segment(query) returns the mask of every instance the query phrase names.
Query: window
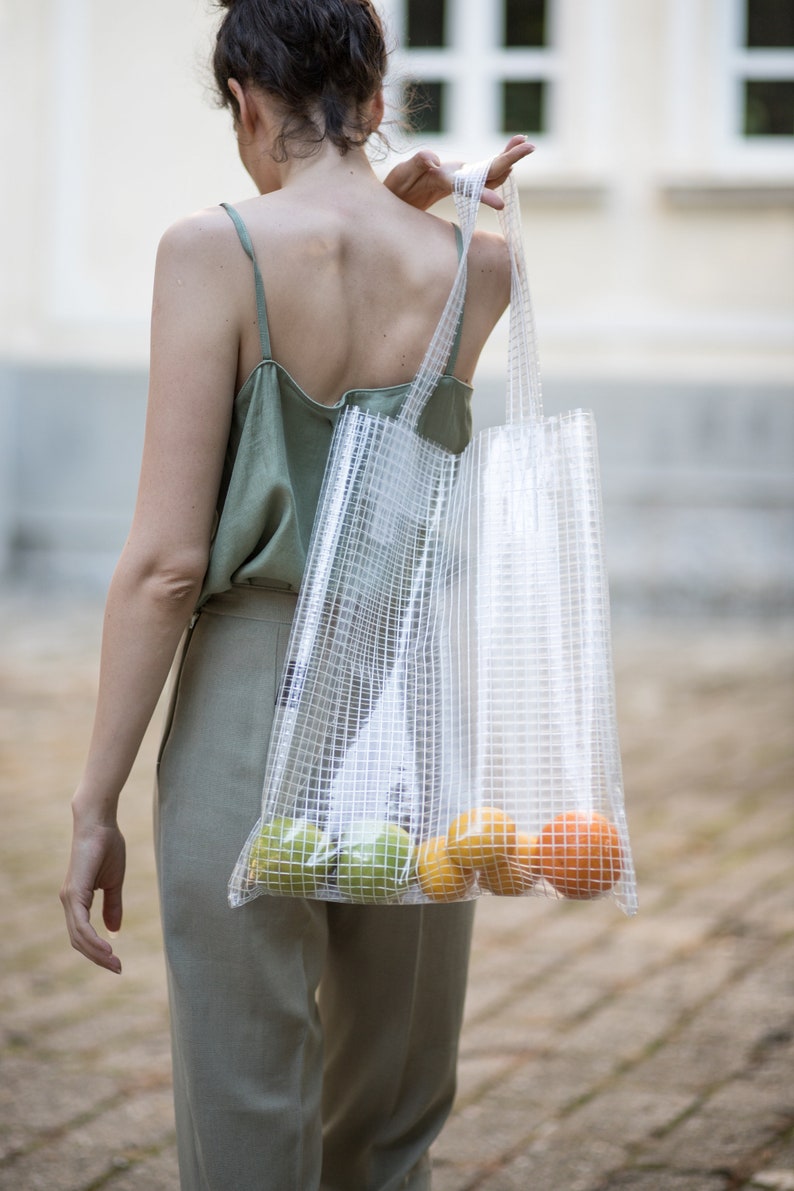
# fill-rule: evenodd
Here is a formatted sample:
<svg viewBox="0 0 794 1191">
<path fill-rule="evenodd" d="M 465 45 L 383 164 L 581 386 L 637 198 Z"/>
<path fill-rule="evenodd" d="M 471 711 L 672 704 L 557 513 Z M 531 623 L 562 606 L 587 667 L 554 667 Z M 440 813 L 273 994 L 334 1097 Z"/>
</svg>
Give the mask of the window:
<svg viewBox="0 0 794 1191">
<path fill-rule="evenodd" d="M 453 139 L 489 146 L 519 131 L 539 138 L 554 133 L 555 92 L 557 68 L 553 36 L 554 0 L 391 0 L 389 7 L 401 49 L 395 61 L 400 78 L 401 98 L 408 110 L 411 127 L 421 138 Z"/>
<path fill-rule="evenodd" d="M 527 132 L 547 133 L 547 95 L 550 84 L 547 78 L 511 77 L 501 82 L 500 109 L 501 133 Z M 504 51 L 503 70 L 508 72 L 521 51 L 531 48 L 541 51 L 547 47 L 547 5 L 545 0 L 504 0 L 500 51 Z M 531 64 L 527 62 L 522 69 L 528 74 L 534 73 Z"/>
<path fill-rule="evenodd" d="M 668 68 L 664 99 L 667 110 L 667 163 L 672 175 L 677 175 L 684 193 L 693 179 L 710 177 L 726 194 L 731 190 L 749 197 L 747 186 L 755 186 L 753 201 L 778 202 L 790 187 L 794 165 L 794 0 L 668 0 L 667 44 Z"/>
<path fill-rule="evenodd" d="M 738 24 L 738 44 L 735 55 L 735 132 L 750 141 L 759 138 L 794 138 L 794 0 L 741 0 Z"/>
</svg>

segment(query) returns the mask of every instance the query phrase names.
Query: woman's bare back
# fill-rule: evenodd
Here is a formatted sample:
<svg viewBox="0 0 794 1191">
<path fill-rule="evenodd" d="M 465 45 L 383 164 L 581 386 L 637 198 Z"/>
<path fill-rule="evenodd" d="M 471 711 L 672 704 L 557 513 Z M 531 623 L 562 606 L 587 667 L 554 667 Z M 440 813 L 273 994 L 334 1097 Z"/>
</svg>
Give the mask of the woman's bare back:
<svg viewBox="0 0 794 1191">
<path fill-rule="evenodd" d="M 273 356 L 313 400 L 331 405 L 350 389 L 383 387 L 409 382 L 417 372 L 452 285 L 458 262 L 456 239 L 450 223 L 409 207 L 375 181 L 370 185 L 352 184 L 328 189 L 319 195 L 312 188 L 287 188 L 236 205 L 249 231 L 264 280 Z M 470 254 L 466 315 L 456 375 L 469 382 L 482 346 L 509 298 L 509 265 L 502 239 L 478 232 Z M 238 389 L 261 358 L 251 266 L 224 211 L 211 214 L 211 219 L 226 221 L 224 233 L 228 242 L 230 298 L 238 319 Z"/>
</svg>

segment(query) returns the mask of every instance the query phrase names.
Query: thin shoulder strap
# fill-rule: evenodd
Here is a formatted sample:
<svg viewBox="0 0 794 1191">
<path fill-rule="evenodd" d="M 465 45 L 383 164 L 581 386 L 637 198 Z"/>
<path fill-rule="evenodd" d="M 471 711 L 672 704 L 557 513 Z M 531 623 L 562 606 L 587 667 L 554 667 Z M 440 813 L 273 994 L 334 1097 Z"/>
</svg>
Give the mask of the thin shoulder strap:
<svg viewBox="0 0 794 1191">
<path fill-rule="evenodd" d="M 263 281 L 246 225 L 234 207 L 224 202 L 220 204 L 227 212 L 235 226 L 242 246 L 253 263 L 256 293 L 259 333 L 263 359 L 271 359 L 271 349 Z"/>
<path fill-rule="evenodd" d="M 456 365 L 461 342 L 464 311 L 465 305 L 461 310 L 454 339 L 446 369 L 444 375 L 453 376 Z M 463 251 L 463 236 L 460 228 L 458 224 L 454 224 L 458 255 L 459 262 Z"/>
</svg>

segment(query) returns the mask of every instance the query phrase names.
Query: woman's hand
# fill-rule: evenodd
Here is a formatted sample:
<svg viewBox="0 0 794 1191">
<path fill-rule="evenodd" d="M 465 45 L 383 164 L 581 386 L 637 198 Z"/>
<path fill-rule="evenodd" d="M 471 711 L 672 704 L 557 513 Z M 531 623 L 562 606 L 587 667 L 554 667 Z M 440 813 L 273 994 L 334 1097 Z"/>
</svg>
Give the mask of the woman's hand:
<svg viewBox="0 0 794 1191">
<path fill-rule="evenodd" d="M 117 974 L 121 973 L 121 964 L 110 943 L 99 936 L 90 921 L 90 913 L 96 890 L 103 890 L 102 918 L 107 931 L 116 932 L 121 928 L 122 912 L 122 886 L 125 872 L 126 852 L 124 837 L 115 823 L 100 823 L 82 824 L 76 811 L 70 862 L 60 895 L 72 946 L 92 962 Z"/>
<path fill-rule="evenodd" d="M 385 179 L 385 185 L 400 199 L 422 210 L 427 210 L 438 201 L 452 193 L 454 175 L 463 165 L 463 161 L 441 162 L 437 155 L 428 150 L 421 150 L 408 160 L 396 166 Z M 495 189 L 502 185 L 510 174 L 514 165 L 534 151 L 534 146 L 522 135 L 510 139 L 501 154 L 494 158 L 487 179 L 487 185 L 482 194 L 482 202 L 496 210 L 503 210 L 504 202 Z"/>
</svg>

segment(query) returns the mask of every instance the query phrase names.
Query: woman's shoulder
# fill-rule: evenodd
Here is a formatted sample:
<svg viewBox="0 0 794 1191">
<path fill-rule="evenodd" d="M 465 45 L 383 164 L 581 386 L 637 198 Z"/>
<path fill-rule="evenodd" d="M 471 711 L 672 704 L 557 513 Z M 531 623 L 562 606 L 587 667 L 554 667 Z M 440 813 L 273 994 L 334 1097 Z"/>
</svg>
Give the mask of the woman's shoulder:
<svg viewBox="0 0 794 1191">
<path fill-rule="evenodd" d="M 201 209 L 177 219 L 166 228 L 160 237 L 160 250 L 170 254 L 197 253 L 201 256 L 211 255 L 217 250 L 226 248 L 236 237 L 230 218 L 222 206 L 218 205 Z"/>
<path fill-rule="evenodd" d="M 178 219 L 168 226 L 162 234 L 157 248 L 156 277 L 170 281 L 179 286 L 191 282 L 210 286 L 215 280 L 219 285 L 228 281 L 231 271 L 240 270 L 241 276 L 245 268 L 245 257 L 239 251 L 239 241 L 233 224 L 223 207 L 215 206 L 199 210 Z"/>
<path fill-rule="evenodd" d="M 509 251 L 506 241 L 502 235 L 478 228 L 474 233 L 469 253 L 469 281 L 489 295 L 495 307 L 503 310 L 509 302 L 511 282 L 511 264 Z"/>
<path fill-rule="evenodd" d="M 470 251 L 470 260 L 497 271 L 506 271 L 509 278 L 510 270 L 510 256 L 506 240 L 501 234 L 481 229 L 476 229 L 473 236 Z"/>
<path fill-rule="evenodd" d="M 505 303 L 509 300 L 511 269 L 510 256 L 506 241 L 501 234 L 477 227 L 474 231 L 468 255 L 469 269 L 469 282 L 503 293 Z M 434 212 L 415 212 L 421 219 L 442 226 L 448 236 L 452 234 L 451 222 Z"/>
</svg>

